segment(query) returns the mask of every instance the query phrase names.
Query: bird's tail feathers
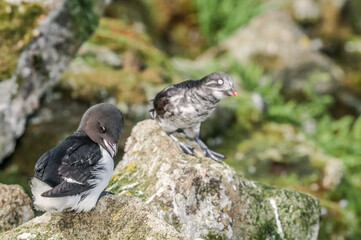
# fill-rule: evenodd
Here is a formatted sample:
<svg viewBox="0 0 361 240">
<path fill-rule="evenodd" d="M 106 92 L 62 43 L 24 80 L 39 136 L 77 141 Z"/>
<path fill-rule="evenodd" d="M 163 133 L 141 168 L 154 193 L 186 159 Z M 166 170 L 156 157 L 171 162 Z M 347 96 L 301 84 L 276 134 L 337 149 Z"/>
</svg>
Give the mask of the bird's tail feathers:
<svg viewBox="0 0 361 240">
<path fill-rule="evenodd" d="M 34 202 L 33 202 L 35 209 L 39 210 L 40 211 L 46 211 L 52 213 L 60 213 L 64 210 L 68 209 L 72 209 L 78 204 L 81 199 L 81 195 L 77 195 L 68 197 L 59 197 L 55 198 L 49 197 L 43 197 L 42 194 L 43 193 L 52 189 L 54 189 L 53 188 L 43 181 L 34 177 L 30 181 L 31 191 L 33 195 L 33 198 Z"/>
</svg>

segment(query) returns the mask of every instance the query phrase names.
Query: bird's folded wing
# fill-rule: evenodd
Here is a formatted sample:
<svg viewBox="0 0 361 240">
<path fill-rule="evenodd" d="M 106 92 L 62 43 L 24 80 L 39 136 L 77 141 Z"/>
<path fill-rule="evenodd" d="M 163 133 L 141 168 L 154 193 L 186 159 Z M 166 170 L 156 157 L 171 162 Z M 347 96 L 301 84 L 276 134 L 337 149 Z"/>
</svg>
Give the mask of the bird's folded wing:
<svg viewBox="0 0 361 240">
<path fill-rule="evenodd" d="M 34 168 L 35 176 L 36 178 L 41 179 L 42 179 L 44 172 L 44 170 L 47 165 L 49 161 L 50 150 L 46 152 L 45 152 L 39 159 L 36 164 Z"/>
<path fill-rule="evenodd" d="M 95 144 L 85 144 L 80 146 L 74 151 L 70 154 L 63 157 L 62 162 L 58 169 L 58 174 L 62 177 L 63 181 L 52 189 L 48 191 L 43 193 L 42 196 L 47 197 L 57 197 L 68 196 L 78 194 L 87 190 L 93 187 L 89 182 L 92 177 L 92 172 L 98 162 L 102 157 L 99 145 L 94 143 Z"/>
<path fill-rule="evenodd" d="M 72 182 L 63 181 L 63 182 L 50 190 L 45 192 L 41 194 L 41 196 L 46 197 L 62 197 L 75 195 L 85 191 L 89 189 L 89 186 Z"/>
</svg>

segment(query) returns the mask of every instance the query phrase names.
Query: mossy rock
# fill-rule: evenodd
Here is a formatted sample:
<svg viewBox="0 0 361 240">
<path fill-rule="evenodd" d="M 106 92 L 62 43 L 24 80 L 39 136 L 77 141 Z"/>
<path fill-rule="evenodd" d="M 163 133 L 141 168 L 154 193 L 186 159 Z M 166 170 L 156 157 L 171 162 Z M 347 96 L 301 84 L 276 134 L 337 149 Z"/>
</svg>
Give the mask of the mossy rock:
<svg viewBox="0 0 361 240">
<path fill-rule="evenodd" d="M 192 140 L 187 142 L 196 148 L 196 157 L 180 153 L 175 143 L 160 129 L 154 120 L 146 120 L 136 125 L 127 141 L 123 160 L 119 163 L 107 189 L 119 195 L 131 195 L 140 196 L 158 216 L 172 225 L 184 235 L 191 238 L 228 239 L 277 239 L 281 237 L 285 239 L 316 239 L 318 234 L 320 211 L 320 206 L 317 199 L 309 195 L 290 190 L 265 185 L 245 179 L 224 163 L 219 163 L 203 156 L 202 152 Z"/>
<path fill-rule="evenodd" d="M 138 198 L 130 197 L 108 196 L 101 198 L 95 209 L 87 213 L 82 213 L 78 214 L 74 212 L 65 213 L 60 215 L 47 213 L 7 232 L 0 234 L 0 239 L 96 239 L 188 239 L 181 235 L 171 226 L 155 216 Z"/>
<path fill-rule="evenodd" d="M 48 10 L 38 3 L 30 3 L 22 2 L 18 4 L 13 4 L 8 1 L 0 1 L 0 50 L 1 54 L 0 63 L 0 81 L 9 78 L 15 69 L 16 63 L 21 51 L 33 37 L 34 34 L 33 30 L 37 25 L 37 19 Z"/>
</svg>

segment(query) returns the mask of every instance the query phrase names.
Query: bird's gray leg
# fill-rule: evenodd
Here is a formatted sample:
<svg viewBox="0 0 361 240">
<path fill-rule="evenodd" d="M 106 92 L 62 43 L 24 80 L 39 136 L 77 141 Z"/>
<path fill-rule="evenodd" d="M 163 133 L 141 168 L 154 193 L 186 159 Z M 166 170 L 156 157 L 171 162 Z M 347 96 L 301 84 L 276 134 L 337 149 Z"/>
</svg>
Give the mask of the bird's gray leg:
<svg viewBox="0 0 361 240">
<path fill-rule="evenodd" d="M 187 137 L 194 138 L 197 143 L 203 150 L 206 157 L 209 157 L 219 162 L 223 161 L 225 158 L 225 156 L 215 152 L 209 149 L 199 137 L 200 129 L 200 124 L 197 124 L 197 125 L 191 128 L 184 129 L 184 133 L 185 133 Z"/>
<path fill-rule="evenodd" d="M 199 137 L 198 136 L 194 138 L 195 140 L 198 144 L 203 150 L 206 157 L 209 157 L 215 160 L 216 161 L 221 162 L 227 158 L 223 155 L 215 152 L 209 149 Z"/>
<path fill-rule="evenodd" d="M 174 136 L 173 137 L 172 133 L 167 133 L 170 138 L 175 141 L 178 147 L 182 152 L 190 155 L 194 155 L 194 148 L 180 141 Z"/>
</svg>

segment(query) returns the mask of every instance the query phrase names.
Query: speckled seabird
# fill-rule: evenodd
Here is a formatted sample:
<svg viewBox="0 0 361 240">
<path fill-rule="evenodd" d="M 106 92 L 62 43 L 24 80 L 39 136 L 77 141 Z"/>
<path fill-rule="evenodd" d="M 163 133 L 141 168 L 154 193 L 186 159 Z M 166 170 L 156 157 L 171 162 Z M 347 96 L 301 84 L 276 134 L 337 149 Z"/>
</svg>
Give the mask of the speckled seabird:
<svg viewBox="0 0 361 240">
<path fill-rule="evenodd" d="M 113 158 L 117 151 L 117 144 L 124 126 L 124 119 L 120 111 L 113 104 L 102 103 L 91 107 L 84 113 L 78 128 L 74 133 L 65 139 L 52 149 L 44 153 L 37 162 L 34 169 L 35 173 L 34 178 L 31 179 L 30 184 L 34 200 L 34 205 L 37 210 L 59 213 L 65 211 L 87 212 L 94 208 L 99 198 L 106 193 L 104 190 L 108 183 L 113 172 L 114 165 Z"/>
<path fill-rule="evenodd" d="M 237 96 L 232 77 L 224 72 L 215 72 L 199 80 L 190 80 L 174 85 L 169 86 L 157 94 L 153 102 L 154 108 L 149 111 L 151 115 L 158 123 L 161 128 L 175 141 L 182 152 L 193 155 L 194 149 L 190 146 L 181 142 L 171 134 L 182 128 L 187 137 L 195 139 L 198 145 L 203 149 L 205 156 L 209 157 L 217 161 L 223 161 L 225 156 L 210 150 L 199 137 L 200 128 L 201 122 L 208 118 L 213 111 L 220 100 L 228 96 Z"/>
</svg>

